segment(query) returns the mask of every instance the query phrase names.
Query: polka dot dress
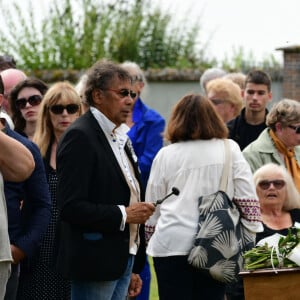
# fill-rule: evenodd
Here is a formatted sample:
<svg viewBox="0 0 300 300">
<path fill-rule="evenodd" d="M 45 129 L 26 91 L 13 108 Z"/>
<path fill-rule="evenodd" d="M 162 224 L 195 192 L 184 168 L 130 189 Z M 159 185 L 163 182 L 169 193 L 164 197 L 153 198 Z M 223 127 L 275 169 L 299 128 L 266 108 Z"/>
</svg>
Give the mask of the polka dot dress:
<svg viewBox="0 0 300 300">
<path fill-rule="evenodd" d="M 19 281 L 18 298 L 20 300 L 69 300 L 71 297 L 71 291 L 70 282 L 62 278 L 62 277 L 55 269 L 55 260 L 56 256 L 54 252 L 55 246 L 55 235 L 58 218 L 58 212 L 56 194 L 57 178 L 56 173 L 52 168 L 49 177 L 49 187 L 51 195 L 52 205 L 52 213 L 50 222 L 46 233 L 43 239 L 39 252 L 29 262 L 28 260 L 21 265 L 20 282 Z"/>
</svg>

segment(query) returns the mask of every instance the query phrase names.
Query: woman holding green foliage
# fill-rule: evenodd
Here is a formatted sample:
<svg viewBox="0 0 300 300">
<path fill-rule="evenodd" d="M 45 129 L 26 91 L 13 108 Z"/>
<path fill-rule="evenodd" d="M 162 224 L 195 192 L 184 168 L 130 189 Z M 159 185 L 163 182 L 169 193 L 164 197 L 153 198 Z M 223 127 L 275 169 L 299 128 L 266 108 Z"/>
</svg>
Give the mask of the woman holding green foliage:
<svg viewBox="0 0 300 300">
<path fill-rule="evenodd" d="M 271 236 L 276 233 L 287 236 L 290 228 L 294 226 L 300 227 L 300 195 L 290 174 L 284 166 L 272 163 L 268 163 L 256 170 L 253 177 L 256 188 L 257 195 L 259 199 L 263 226 L 263 231 L 256 233 L 256 243 L 265 238 Z M 257 251 L 256 248 L 249 250 L 244 258 L 245 258 L 245 269 L 249 270 L 259 268 L 269 268 L 273 266 L 270 261 L 271 251 L 268 246 L 262 250 Z M 238 284 L 227 289 L 227 300 L 244 300 L 242 281 Z M 275 267 L 277 265 L 274 259 Z"/>
<path fill-rule="evenodd" d="M 264 229 L 264 231 L 257 233 L 256 238 L 257 242 L 262 239 L 277 233 L 284 235 L 288 235 L 288 228 L 295 226 L 296 227 L 300 227 L 300 195 L 295 185 L 291 176 L 285 167 L 273 163 L 269 163 L 258 169 L 254 174 L 254 180 L 258 197 L 260 202 L 262 220 Z"/>
</svg>

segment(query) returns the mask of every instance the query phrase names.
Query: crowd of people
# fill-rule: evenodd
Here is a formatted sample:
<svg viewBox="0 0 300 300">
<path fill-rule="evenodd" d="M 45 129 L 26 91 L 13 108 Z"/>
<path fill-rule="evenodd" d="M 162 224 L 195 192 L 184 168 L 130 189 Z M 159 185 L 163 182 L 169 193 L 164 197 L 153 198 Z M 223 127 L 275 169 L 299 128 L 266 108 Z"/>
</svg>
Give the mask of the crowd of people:
<svg viewBox="0 0 300 300">
<path fill-rule="evenodd" d="M 153 257 L 153 262 L 160 300 L 192 299 L 244 299 L 241 277 L 237 285 L 226 285 L 192 267 L 187 260 L 197 230 L 199 217 L 198 197 L 217 192 L 225 162 L 224 139 L 229 139 L 231 162 L 226 193 L 237 206 L 241 214 L 240 222 L 255 242 L 275 233 L 286 234 L 289 228 L 300 222 L 300 102 L 295 99 L 282 99 L 272 106 L 271 76 L 262 70 L 251 70 L 248 74 L 227 72 L 218 68 L 207 69 L 200 78 L 201 93 L 190 93 L 178 100 L 167 123 L 159 113 L 146 105 L 143 95 L 147 83 L 143 70 L 134 62 L 126 61 L 120 64 L 105 60 L 99 60 L 87 70 L 76 86 L 66 81 L 46 83 L 37 78 L 29 77 L 18 68 L 12 56 L 4 55 L 0 57 L 0 294 L 0 300 L 36 300 L 40 299 L 71 300 L 123 300 L 128 299 L 149 300 L 151 276 L 149 256 Z M 179 192 L 175 195 L 168 195 L 175 186 Z M 156 205 L 157 199 L 164 199 L 167 194 L 167 199 Z"/>
</svg>

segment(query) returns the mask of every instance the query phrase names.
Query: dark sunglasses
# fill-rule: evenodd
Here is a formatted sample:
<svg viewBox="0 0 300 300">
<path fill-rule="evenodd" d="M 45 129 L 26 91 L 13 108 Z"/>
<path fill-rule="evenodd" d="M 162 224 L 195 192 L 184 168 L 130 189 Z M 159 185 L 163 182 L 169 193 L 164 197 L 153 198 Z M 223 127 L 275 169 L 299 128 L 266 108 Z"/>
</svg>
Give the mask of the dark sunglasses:
<svg viewBox="0 0 300 300">
<path fill-rule="evenodd" d="M 134 92 L 130 90 L 126 89 L 119 89 L 121 90 L 111 89 L 107 88 L 106 90 L 112 91 L 117 93 L 118 94 L 123 98 L 128 96 L 129 94 L 132 99 L 134 99 L 135 98 L 137 94 Z"/>
<path fill-rule="evenodd" d="M 77 113 L 79 109 L 79 105 L 75 104 L 69 104 L 65 106 L 63 105 L 53 105 L 49 107 L 49 108 L 52 113 L 57 115 L 62 114 L 65 109 L 66 109 L 68 114 L 73 114 Z"/>
<path fill-rule="evenodd" d="M 283 180 L 279 180 L 280 179 L 276 180 L 263 180 L 258 183 L 258 185 L 261 189 L 265 190 L 269 189 L 270 185 L 273 184 L 273 186 L 277 189 L 282 189 L 285 185 L 285 181 Z"/>
<path fill-rule="evenodd" d="M 25 108 L 27 104 L 27 102 L 32 106 L 36 106 L 40 104 L 42 100 L 42 96 L 38 95 L 33 95 L 27 98 L 21 98 L 16 100 L 15 103 L 16 108 L 20 110 Z"/>
<path fill-rule="evenodd" d="M 289 128 L 294 129 L 296 134 L 300 134 L 300 126 L 298 126 L 288 125 Z"/>
</svg>

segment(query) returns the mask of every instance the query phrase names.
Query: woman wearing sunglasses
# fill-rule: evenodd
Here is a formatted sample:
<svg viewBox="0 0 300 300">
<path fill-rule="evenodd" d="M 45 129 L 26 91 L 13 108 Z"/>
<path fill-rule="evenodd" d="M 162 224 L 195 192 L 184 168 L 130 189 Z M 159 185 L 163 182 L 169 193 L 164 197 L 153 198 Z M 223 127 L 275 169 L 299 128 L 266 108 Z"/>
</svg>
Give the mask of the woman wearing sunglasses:
<svg viewBox="0 0 300 300">
<path fill-rule="evenodd" d="M 49 226 L 43 240 L 39 251 L 32 261 L 31 261 L 21 269 L 18 296 L 18 298 L 24 300 L 28 299 L 32 300 L 49 299 L 61 299 L 66 300 L 70 299 L 70 286 L 69 282 L 63 279 L 61 275 L 56 272 L 55 265 L 55 261 L 56 257 L 55 252 L 55 234 L 58 217 L 58 213 L 56 197 L 56 187 L 57 183 L 56 170 L 56 148 L 61 136 L 68 127 L 72 123 L 81 115 L 81 100 L 79 95 L 70 83 L 66 82 L 59 82 L 52 85 L 44 96 L 43 100 L 40 107 L 36 131 L 33 140 L 39 147 L 44 160 L 50 191 L 52 203 L 52 214 Z"/>
<path fill-rule="evenodd" d="M 260 202 L 262 220 L 264 229 L 264 231 L 257 233 L 256 238 L 257 242 L 262 239 L 275 233 L 278 233 L 286 236 L 289 228 L 295 225 L 295 222 L 300 223 L 300 194 L 299 194 L 291 176 L 285 167 L 270 163 L 258 169 L 254 174 L 254 180 L 258 197 Z"/>
<path fill-rule="evenodd" d="M 12 90 L 9 97 L 10 105 L 11 109 L 12 117 L 15 127 L 15 131 L 31 139 L 32 139 L 36 128 L 37 118 L 41 103 L 44 95 L 48 89 L 48 86 L 42 81 L 38 79 L 34 78 L 27 78 L 16 85 Z"/>
<path fill-rule="evenodd" d="M 285 166 L 293 178 L 295 184 L 300 192 L 300 111 L 300 102 L 289 99 L 284 99 L 273 105 L 267 116 L 266 123 L 268 127 L 261 133 L 257 139 L 246 147 L 243 151 L 244 156 L 250 165 L 252 172 L 254 172 L 263 165 L 271 162 Z"/>
<path fill-rule="evenodd" d="M 284 166 L 272 163 L 268 163 L 257 169 L 253 177 L 256 188 L 256 192 L 259 199 L 261 213 L 261 217 L 264 231 L 256 233 L 256 243 L 265 238 L 271 236 L 276 233 L 286 236 L 288 233 L 288 229 L 300 223 L 300 195 L 296 187 L 290 174 Z M 231 291 L 233 297 L 227 296 L 227 299 L 244 299 L 241 293 L 243 286 L 239 283 L 240 285 L 236 286 L 235 290 Z"/>
</svg>

